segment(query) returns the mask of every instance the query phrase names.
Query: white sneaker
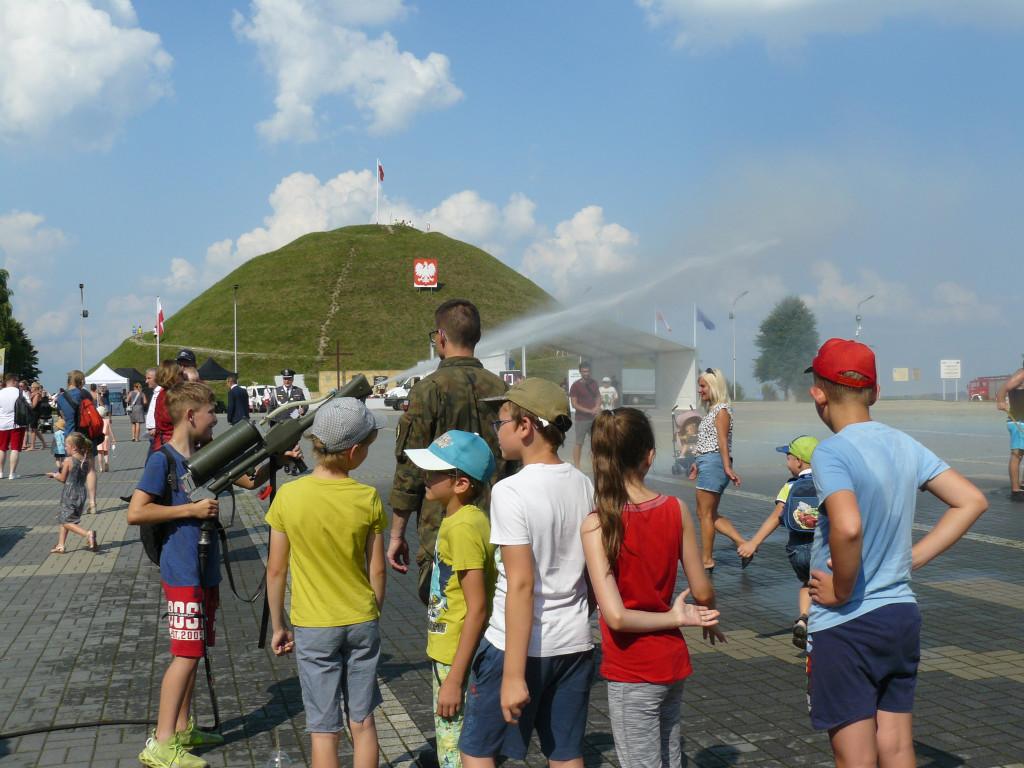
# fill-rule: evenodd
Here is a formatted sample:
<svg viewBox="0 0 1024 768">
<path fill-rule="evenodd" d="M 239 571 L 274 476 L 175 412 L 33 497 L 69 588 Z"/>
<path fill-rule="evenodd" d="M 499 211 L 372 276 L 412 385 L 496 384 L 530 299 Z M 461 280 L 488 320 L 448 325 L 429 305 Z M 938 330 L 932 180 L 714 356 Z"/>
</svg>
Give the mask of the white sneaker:
<svg viewBox="0 0 1024 768">
<path fill-rule="evenodd" d="M 11 472 L 9 476 L 9 479 L 21 479 L 22 475 Z"/>
</svg>

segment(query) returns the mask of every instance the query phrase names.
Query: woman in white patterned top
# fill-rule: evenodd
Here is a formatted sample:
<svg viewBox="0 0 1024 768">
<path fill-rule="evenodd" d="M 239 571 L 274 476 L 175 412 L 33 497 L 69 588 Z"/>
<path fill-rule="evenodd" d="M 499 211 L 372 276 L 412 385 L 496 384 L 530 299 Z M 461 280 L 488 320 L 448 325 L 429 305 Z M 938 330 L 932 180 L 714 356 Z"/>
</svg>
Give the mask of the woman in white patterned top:
<svg viewBox="0 0 1024 768">
<path fill-rule="evenodd" d="M 724 377 L 720 370 L 707 368 L 698 379 L 698 392 L 707 412 L 699 424 L 696 450 L 697 458 L 689 473 L 689 479 L 697 479 L 696 500 L 697 515 L 700 522 L 701 547 L 704 566 L 708 573 L 712 573 L 715 566 L 712 550 L 716 531 L 730 538 L 737 547 L 746 542 L 728 519 L 719 515 L 718 509 L 723 491 L 731 482 L 740 487 L 740 479 L 733 469 L 731 463 L 732 427 L 732 412 Z M 741 558 L 742 567 L 745 568 L 752 558 Z"/>
</svg>

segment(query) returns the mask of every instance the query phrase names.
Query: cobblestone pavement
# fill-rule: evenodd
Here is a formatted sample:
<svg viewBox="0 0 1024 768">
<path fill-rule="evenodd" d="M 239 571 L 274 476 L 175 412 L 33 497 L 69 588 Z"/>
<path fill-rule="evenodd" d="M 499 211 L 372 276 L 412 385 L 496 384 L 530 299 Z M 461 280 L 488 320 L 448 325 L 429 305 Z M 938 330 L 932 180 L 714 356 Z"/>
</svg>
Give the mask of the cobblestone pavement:
<svg viewBox="0 0 1024 768">
<path fill-rule="evenodd" d="M 168 661 L 158 570 L 146 560 L 135 531 L 125 524 L 123 496 L 130 493 L 142 469 L 146 444 L 129 442 L 127 421 L 118 419 L 114 471 L 100 475 L 100 511 L 82 522 L 99 533 L 100 551 L 94 555 L 71 533 L 67 555 L 49 554 L 56 540 L 56 504 L 62 486 L 42 475 L 53 466 L 49 452 L 24 452 L 18 469 L 23 479 L 0 481 L 0 761 L 3 766 L 135 766 L 150 725 L 136 724 L 73 725 L 101 721 L 155 720 L 159 682 Z M 1024 507 L 1008 502 L 1006 429 L 988 404 L 881 403 L 875 417 L 911 432 L 984 489 L 992 506 L 965 541 L 915 576 L 914 586 L 924 615 L 923 654 L 915 709 L 915 739 L 920 767 L 1024 768 Z M 684 696 L 683 727 L 685 766 L 831 766 L 827 738 L 811 730 L 806 712 L 804 658 L 789 642 L 796 603 L 796 583 L 783 551 L 784 534 L 775 533 L 743 572 L 726 539 L 717 541 L 715 583 L 729 644 L 712 648 L 695 635 L 688 635 L 694 668 Z M 277 659 L 257 646 L 262 601 L 251 604 L 231 596 L 225 581 L 213 660 L 225 745 L 203 755 L 213 766 L 264 766 L 276 742 L 301 766 L 310 754 L 293 658 Z M 382 625 L 384 656 L 380 671 L 385 701 L 378 713 L 382 765 L 409 766 L 431 750 L 432 728 L 423 610 L 413 594 L 414 576 L 390 573 Z M 772 448 L 802 433 L 826 436 L 809 405 L 738 404 L 735 461 L 743 486 L 725 494 L 721 511 L 750 536 L 766 516 L 786 470 Z M 237 515 L 228 537 L 239 591 L 257 590 L 266 552 L 265 504 L 248 492 L 237 495 Z M 617 764 L 608 720 L 604 684 L 597 679 L 592 690 L 586 746 L 587 768 Z M 652 484 L 693 506 L 693 484 L 672 475 L 667 414 L 654 413 L 661 448 Z M 394 462 L 384 438 L 355 476 L 387 497 Z M 926 532 L 942 511 L 926 493 L 920 497 L 916 528 Z M 195 695 L 201 724 L 213 722 L 202 674 Z M 535 747 L 526 760 L 531 767 L 545 764 Z M 222 516 L 230 517 L 230 500 L 222 498 Z"/>
</svg>

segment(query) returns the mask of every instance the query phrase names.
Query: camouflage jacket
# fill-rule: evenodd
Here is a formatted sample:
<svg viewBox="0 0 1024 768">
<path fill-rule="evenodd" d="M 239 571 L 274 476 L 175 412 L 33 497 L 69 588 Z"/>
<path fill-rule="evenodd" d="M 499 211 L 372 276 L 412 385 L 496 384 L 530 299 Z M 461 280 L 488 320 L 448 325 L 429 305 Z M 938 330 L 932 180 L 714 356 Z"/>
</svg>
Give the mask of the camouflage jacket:
<svg viewBox="0 0 1024 768">
<path fill-rule="evenodd" d="M 424 473 L 409 460 L 404 451 L 409 448 L 425 448 L 436 438 L 450 429 L 458 429 L 479 434 L 489 445 L 496 458 L 497 468 L 491 484 L 505 477 L 505 463 L 501 458 L 497 439 L 490 422 L 497 417 L 501 402 L 479 402 L 483 398 L 502 395 L 508 387 L 504 381 L 484 368 L 475 357 L 453 357 L 442 360 L 435 372 L 414 385 L 409 395 L 409 408 L 399 419 L 396 438 L 396 470 L 388 504 L 394 509 L 403 512 L 421 511 L 419 526 L 426 524 L 436 529 L 441 521 L 440 504 L 426 503 L 428 507 L 438 506 L 437 521 L 424 509 Z M 477 505 L 486 510 L 489 498 L 477 500 Z"/>
</svg>

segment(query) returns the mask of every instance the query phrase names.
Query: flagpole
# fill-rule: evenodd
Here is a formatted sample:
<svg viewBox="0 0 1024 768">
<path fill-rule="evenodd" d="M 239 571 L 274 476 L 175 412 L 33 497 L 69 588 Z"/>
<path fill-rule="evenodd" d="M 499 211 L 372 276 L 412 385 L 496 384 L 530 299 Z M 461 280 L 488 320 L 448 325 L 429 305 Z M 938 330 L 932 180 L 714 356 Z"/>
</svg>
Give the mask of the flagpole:
<svg viewBox="0 0 1024 768">
<path fill-rule="evenodd" d="M 654 318 L 654 335 L 657 336 L 658 334 L 658 311 L 656 308 Z"/>
<path fill-rule="evenodd" d="M 380 165 L 379 156 L 377 159 L 377 166 L 374 170 L 374 175 L 376 183 L 376 222 L 379 226 L 379 199 Z"/>
<path fill-rule="evenodd" d="M 159 317 L 161 311 L 160 296 L 158 296 L 158 308 L 157 321 L 155 330 L 156 338 L 156 364 L 159 366 L 161 360 L 160 355 L 160 321 Z"/>
<path fill-rule="evenodd" d="M 697 346 L 697 306 L 694 301 L 693 318 L 693 344 L 695 351 Z"/>
</svg>

